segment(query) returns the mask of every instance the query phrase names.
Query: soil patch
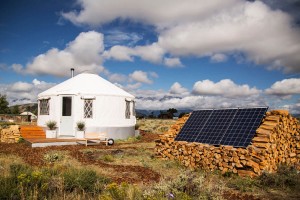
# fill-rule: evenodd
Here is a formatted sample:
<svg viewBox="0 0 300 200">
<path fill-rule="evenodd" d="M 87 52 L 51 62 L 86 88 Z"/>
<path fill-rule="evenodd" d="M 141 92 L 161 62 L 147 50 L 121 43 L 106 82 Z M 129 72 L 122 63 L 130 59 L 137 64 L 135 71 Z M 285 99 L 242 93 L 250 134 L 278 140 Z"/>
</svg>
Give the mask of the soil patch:
<svg viewBox="0 0 300 200">
<path fill-rule="evenodd" d="M 117 144 L 112 146 L 107 146 L 103 145 L 84 147 L 86 146 L 62 146 L 38 148 L 32 148 L 25 144 L 10 144 L 0 143 L 0 154 L 12 154 L 21 157 L 24 161 L 30 165 L 35 166 L 44 166 L 47 164 L 44 160 L 44 156 L 47 152 L 55 150 L 60 151 L 67 151 L 72 157 L 76 159 L 84 165 L 92 165 L 97 166 L 103 168 L 110 168 L 117 172 L 118 176 L 113 176 L 109 177 L 115 182 L 119 183 L 123 182 L 132 183 L 143 183 L 158 182 L 161 176 L 156 172 L 148 168 L 140 166 L 126 165 L 119 165 L 109 164 L 104 162 L 100 160 L 95 159 L 95 156 L 93 152 L 89 152 L 83 153 L 82 150 L 94 148 L 95 149 L 103 149 L 103 151 L 108 150 L 107 153 L 118 154 L 124 153 L 122 146 Z"/>
</svg>

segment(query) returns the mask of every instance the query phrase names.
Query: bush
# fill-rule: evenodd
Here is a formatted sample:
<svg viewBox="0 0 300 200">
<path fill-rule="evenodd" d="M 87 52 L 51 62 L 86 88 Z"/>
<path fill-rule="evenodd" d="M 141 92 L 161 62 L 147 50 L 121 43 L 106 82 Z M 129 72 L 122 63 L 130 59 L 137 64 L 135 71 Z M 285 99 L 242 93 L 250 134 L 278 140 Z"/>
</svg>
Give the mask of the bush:
<svg viewBox="0 0 300 200">
<path fill-rule="evenodd" d="M 285 165 L 279 165 L 276 173 L 263 173 L 259 178 L 260 185 L 264 186 L 265 187 L 276 187 L 286 189 L 284 188 L 295 189 L 299 189 L 300 191 L 300 175 L 294 167 Z"/>
<path fill-rule="evenodd" d="M 121 200 L 125 200 L 123 199 L 130 200 L 136 200 L 143 199 L 141 191 L 134 186 L 126 183 L 121 183 L 123 184 L 119 185 L 115 183 L 112 183 L 108 185 L 107 184 L 106 193 L 99 198 L 101 199 L 106 199 Z"/>
<path fill-rule="evenodd" d="M 210 183 L 210 180 L 207 180 L 201 173 L 188 171 L 189 172 L 182 172 L 176 179 L 167 181 L 163 181 L 157 184 L 152 188 L 144 192 L 144 198 L 147 199 L 180 199 L 178 200 L 185 199 L 187 200 L 192 199 L 220 199 L 222 196 L 223 189 L 220 185 L 220 183 Z"/>
<path fill-rule="evenodd" d="M 101 186 L 104 184 L 109 182 L 109 180 L 105 177 L 101 177 L 97 175 L 95 171 L 87 169 L 78 169 L 72 168 L 67 171 L 63 173 L 64 180 L 65 184 L 65 188 L 66 190 L 71 192 L 78 189 L 83 191 L 86 192 L 94 192 L 100 190 L 102 190 Z"/>
<path fill-rule="evenodd" d="M 48 153 L 44 155 L 44 160 L 50 163 L 52 163 L 63 160 L 64 156 L 65 155 L 61 152 L 57 151 L 52 151 L 48 152 Z"/>
<path fill-rule="evenodd" d="M 46 122 L 46 126 L 51 130 L 55 130 L 57 123 L 57 122 L 53 120 L 50 120 Z"/>
<path fill-rule="evenodd" d="M 78 121 L 76 125 L 77 125 L 78 132 L 79 131 L 84 131 L 85 127 L 85 122 L 83 121 Z"/>
<path fill-rule="evenodd" d="M 258 183 L 256 179 L 253 179 L 249 177 L 240 177 L 236 175 L 234 175 L 234 176 L 230 182 L 229 181 L 227 185 L 230 189 L 231 188 L 244 192 L 249 192 L 254 190 L 254 188 L 258 186 Z M 233 176 L 232 174 L 231 176 Z"/>
<path fill-rule="evenodd" d="M 113 156 L 108 154 L 103 156 L 102 155 L 101 160 L 102 160 L 106 162 L 114 162 L 115 160 Z"/>
</svg>

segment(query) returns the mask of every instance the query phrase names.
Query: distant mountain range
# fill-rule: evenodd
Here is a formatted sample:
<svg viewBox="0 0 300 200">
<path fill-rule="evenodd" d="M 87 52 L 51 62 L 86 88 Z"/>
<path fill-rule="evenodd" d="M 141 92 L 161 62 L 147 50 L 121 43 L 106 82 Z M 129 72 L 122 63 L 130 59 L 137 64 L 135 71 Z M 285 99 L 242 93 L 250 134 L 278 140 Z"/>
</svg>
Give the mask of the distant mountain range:
<svg viewBox="0 0 300 200">
<path fill-rule="evenodd" d="M 152 115 L 155 117 L 156 117 L 163 112 L 167 112 L 167 110 L 152 110 L 136 109 L 137 116 L 140 117 L 149 117 L 147 116 Z M 35 114 L 37 114 L 38 104 L 36 103 L 27 103 L 29 104 L 15 105 L 10 107 L 18 106 L 20 113 L 23 112 L 27 111 L 31 112 Z M 194 110 L 188 109 L 181 109 L 176 111 L 179 111 L 173 115 L 176 117 L 177 117 L 182 113 L 189 113 L 193 111 Z M 292 116 L 298 118 L 300 121 L 300 114 L 292 114 Z"/>
<path fill-rule="evenodd" d="M 150 115 L 154 115 L 152 116 L 156 117 L 160 114 L 162 113 L 160 112 L 167 112 L 167 110 L 148 110 L 136 109 L 137 116 L 140 117 L 146 117 Z M 181 110 L 177 110 L 177 113 L 174 113 L 174 116 L 177 117 L 182 113 L 189 113 L 193 111 L 190 109 L 183 109 Z"/>
</svg>

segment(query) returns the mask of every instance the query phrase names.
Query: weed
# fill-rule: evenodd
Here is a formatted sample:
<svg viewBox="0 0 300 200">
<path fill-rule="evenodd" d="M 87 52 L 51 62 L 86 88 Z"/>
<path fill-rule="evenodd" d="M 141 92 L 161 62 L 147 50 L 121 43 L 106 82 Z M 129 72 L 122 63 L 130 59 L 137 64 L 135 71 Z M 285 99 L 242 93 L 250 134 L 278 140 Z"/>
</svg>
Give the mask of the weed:
<svg viewBox="0 0 300 200">
<path fill-rule="evenodd" d="M 18 138 L 18 143 L 24 143 L 25 141 L 25 140 L 21 135 L 19 139 Z"/>
<path fill-rule="evenodd" d="M 106 189 L 106 193 L 100 197 L 100 199 L 105 200 L 111 199 L 116 200 L 125 200 L 123 199 L 130 200 L 137 200 L 142 199 L 142 194 L 140 190 L 134 186 L 126 183 L 121 183 L 123 184 L 119 185 L 115 183 L 110 183 L 112 184 L 107 185 Z"/>
<path fill-rule="evenodd" d="M 48 152 L 48 153 L 44 155 L 44 160 L 49 163 L 52 163 L 63 160 L 65 156 L 63 152 L 57 151 L 52 151 Z"/>
<path fill-rule="evenodd" d="M 98 176 L 95 171 L 88 169 L 78 169 L 72 168 L 63 173 L 64 182 L 66 190 L 71 192 L 79 189 L 80 190 L 86 192 L 93 192 L 98 191 L 103 189 L 101 188 L 104 184 L 109 182 L 110 181 L 106 177 Z"/>
<path fill-rule="evenodd" d="M 106 162 L 114 162 L 115 160 L 115 158 L 111 155 L 107 154 L 103 156 L 102 155 L 101 160 L 102 160 Z"/>
<path fill-rule="evenodd" d="M 271 187 L 275 187 L 284 189 L 288 188 L 289 189 L 296 190 L 300 191 L 300 175 L 294 167 L 285 165 L 279 165 L 276 173 L 263 173 L 258 179 L 261 186 L 269 188 Z"/>
<path fill-rule="evenodd" d="M 255 187 L 259 186 L 258 185 L 258 181 L 249 177 L 240 177 L 236 175 L 228 182 L 227 186 L 230 188 L 231 188 L 244 192 L 249 192 L 254 191 Z"/>
</svg>

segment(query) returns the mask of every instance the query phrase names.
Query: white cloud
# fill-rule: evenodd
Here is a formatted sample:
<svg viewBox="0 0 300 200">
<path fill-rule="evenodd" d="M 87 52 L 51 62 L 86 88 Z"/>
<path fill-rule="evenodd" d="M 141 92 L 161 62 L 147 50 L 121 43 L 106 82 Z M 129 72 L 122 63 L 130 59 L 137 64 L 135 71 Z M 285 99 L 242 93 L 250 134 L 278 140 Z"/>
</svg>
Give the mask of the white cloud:
<svg viewBox="0 0 300 200">
<path fill-rule="evenodd" d="M 137 109 L 158 110 L 167 109 L 173 107 L 177 109 L 190 109 L 194 110 L 203 109 L 218 108 L 241 107 L 245 107 L 264 106 L 268 104 L 261 98 L 255 97 L 239 98 L 235 99 L 223 97 L 211 96 L 194 96 L 190 95 L 183 97 L 156 97 L 155 94 L 162 92 L 155 91 L 152 98 L 147 97 L 141 98 L 136 98 L 137 104 Z"/>
<path fill-rule="evenodd" d="M 93 26 L 102 25 L 119 18 L 122 19 L 130 19 L 157 25 L 161 27 L 169 26 L 173 24 L 183 23 L 187 21 L 192 21 L 205 16 L 211 13 L 213 13 L 223 8 L 229 7 L 235 4 L 238 0 L 229 0 L 225 1 L 221 0 L 214 0 L 202 2 L 192 1 L 170 0 L 159 1 L 139 0 L 129 0 L 125 1 L 113 0 L 102 0 L 101 2 L 90 0 L 78 0 L 78 4 L 83 8 L 79 12 L 73 11 L 65 13 L 62 13 L 62 16 L 77 25 L 86 24 Z"/>
<path fill-rule="evenodd" d="M 170 91 L 170 93 L 173 94 L 182 94 L 188 92 L 188 89 L 185 88 L 181 86 L 181 84 L 177 82 L 176 82 L 171 86 Z"/>
<path fill-rule="evenodd" d="M 52 48 L 45 53 L 37 56 L 32 61 L 27 64 L 25 68 L 18 64 L 13 64 L 12 67 L 15 71 L 20 73 L 23 72 L 33 74 L 49 74 L 57 76 L 70 76 L 70 68 L 75 68 L 76 72 L 81 72 L 85 71 L 97 73 L 103 72 L 105 70 L 102 64 L 102 53 L 104 49 L 103 42 L 103 34 L 93 31 L 81 33 L 76 37 L 74 41 L 69 42 L 64 50 L 60 50 L 56 48 Z"/>
<path fill-rule="evenodd" d="M 289 79 L 283 79 L 285 80 L 275 82 L 271 87 L 265 90 L 266 93 L 272 95 L 281 96 L 279 97 L 288 98 L 292 96 L 290 95 L 300 94 L 300 78 L 291 78 Z"/>
<path fill-rule="evenodd" d="M 159 52 L 149 51 L 149 44 L 144 48 L 140 46 L 132 51 L 128 49 L 127 58 L 126 54 L 121 57 L 128 60 L 134 56 L 139 56 L 143 59 L 152 62 L 160 62 L 162 54 L 166 53 L 172 56 L 188 56 L 192 55 L 201 57 L 206 56 L 217 55 L 219 51 L 225 54 L 230 53 L 241 52 L 250 60 L 258 64 L 269 65 L 269 69 L 282 69 L 287 72 L 300 72 L 300 30 L 292 24 L 294 20 L 287 14 L 282 11 L 270 9 L 267 5 L 260 1 L 229 0 L 227 1 L 218 0 L 204 1 L 196 1 L 166 0 L 162 1 L 134 0 L 123 1 L 111 0 L 96 1 L 86 0 L 81 0 L 77 2 L 82 8 L 78 13 L 74 11 L 61 14 L 67 19 L 76 24 L 88 24 L 92 26 L 102 25 L 117 19 L 130 19 L 155 26 L 158 34 L 158 42 L 154 43 Z M 213 56 L 212 59 L 216 61 L 224 60 L 219 56 Z M 112 55 L 112 57 L 120 58 L 120 55 Z"/>
<path fill-rule="evenodd" d="M 215 63 L 223 62 L 227 60 L 227 56 L 224 54 L 217 53 L 217 54 L 212 55 L 210 58 L 212 62 L 217 62 Z"/>
<path fill-rule="evenodd" d="M 183 66 L 179 58 L 164 58 L 164 64 L 169 67 L 173 68 L 174 67 L 181 67 Z"/>
<path fill-rule="evenodd" d="M 261 91 L 255 88 L 250 88 L 249 85 L 243 84 L 245 85 L 239 85 L 235 84 L 232 80 L 228 79 L 225 79 L 215 83 L 213 81 L 207 80 L 199 81 L 194 84 L 193 89 L 193 93 L 203 95 L 215 95 L 227 97 L 232 97 L 234 98 L 239 97 L 245 97 L 253 95 L 258 95 Z"/>
<path fill-rule="evenodd" d="M 29 83 L 23 82 L 19 82 L 21 81 L 17 82 L 13 84 L 10 86 L 9 90 L 13 92 L 27 92 L 31 91 L 31 90 L 33 87 L 33 85 Z"/>
<path fill-rule="evenodd" d="M 288 110 L 289 110 L 290 113 L 295 114 L 299 114 L 300 112 L 300 101 L 297 102 L 299 103 L 292 104 L 288 104 L 283 106 L 282 108 Z"/>
<path fill-rule="evenodd" d="M 33 83 L 25 82 L 17 82 L 9 84 L 1 84 L 0 87 L 1 85 L 0 93 L 3 94 L 7 95 L 7 98 L 10 104 L 10 105 L 21 104 L 36 102 L 37 100 L 37 95 L 41 92 L 46 90 L 51 87 L 55 85 L 54 83 L 49 83 L 35 79 L 31 82 Z"/>
<path fill-rule="evenodd" d="M 149 79 L 147 72 L 142 71 L 138 70 L 136 71 L 135 71 L 131 74 L 129 74 L 129 78 L 133 81 L 144 83 L 148 84 L 152 84 L 153 82 L 153 81 Z"/>
<path fill-rule="evenodd" d="M 148 61 L 154 63 L 160 63 L 162 62 L 162 58 L 165 52 L 164 51 L 160 46 L 155 43 L 153 43 L 153 44 L 145 46 L 138 46 L 131 48 L 124 46 L 120 46 L 118 45 L 114 46 L 109 50 L 104 52 L 103 56 L 107 59 L 113 59 L 123 61 L 133 61 L 134 59 L 133 57 L 137 56 L 146 61 Z"/>
<path fill-rule="evenodd" d="M 105 33 L 104 41 L 106 46 L 112 46 L 116 45 L 125 44 L 126 42 L 126 45 L 131 46 L 135 45 L 138 41 L 142 40 L 143 38 L 142 36 L 136 33 L 132 32 L 133 33 L 128 33 L 117 30 L 113 30 Z"/>
<path fill-rule="evenodd" d="M 119 83 L 125 82 L 127 80 L 127 76 L 122 74 L 115 73 L 113 74 L 108 75 L 108 78 L 110 82 L 114 82 Z"/>
<path fill-rule="evenodd" d="M 158 44 L 162 46 L 166 51 L 178 56 L 188 55 L 205 56 L 215 52 L 243 52 L 249 60 L 253 61 L 258 64 L 268 64 L 272 68 L 283 69 L 288 72 L 295 71 L 300 71 L 299 63 L 300 59 L 299 55 L 300 51 L 300 33 L 299 29 L 291 26 L 291 20 L 287 14 L 279 11 L 272 11 L 260 1 L 253 2 L 240 2 L 231 8 L 204 19 L 198 19 L 200 21 L 181 24 L 165 30 L 160 35 Z"/>
<path fill-rule="evenodd" d="M 149 72 L 149 75 L 154 78 L 158 78 L 160 76 L 155 72 Z"/>
</svg>

